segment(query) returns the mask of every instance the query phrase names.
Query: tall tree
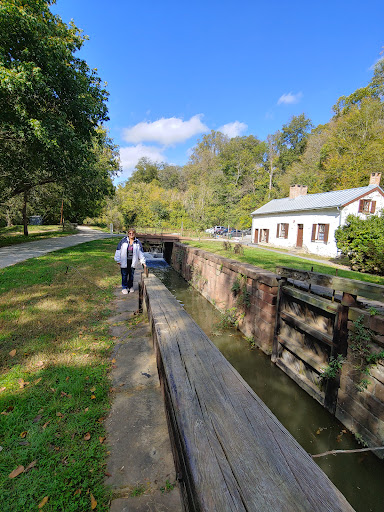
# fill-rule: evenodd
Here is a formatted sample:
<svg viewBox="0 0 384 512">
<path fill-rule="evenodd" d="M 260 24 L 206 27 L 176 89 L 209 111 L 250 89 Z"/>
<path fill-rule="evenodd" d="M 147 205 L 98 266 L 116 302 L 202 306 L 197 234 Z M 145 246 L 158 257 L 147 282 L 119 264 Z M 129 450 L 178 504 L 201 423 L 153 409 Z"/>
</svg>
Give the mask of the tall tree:
<svg viewBox="0 0 384 512">
<path fill-rule="evenodd" d="M 103 137 L 95 131 L 99 123 L 107 120 L 107 93 L 95 70 L 91 70 L 85 61 L 75 56 L 75 52 L 81 48 L 86 38 L 74 24 L 67 25 L 49 10 L 55 0 L 2 0 L 0 4 L 0 201 L 22 193 L 26 202 L 32 188 L 49 183 L 57 183 L 68 187 L 70 183 L 79 184 L 79 177 L 87 175 L 93 163 L 88 157 L 95 140 L 103 145 Z"/>
<path fill-rule="evenodd" d="M 313 126 L 311 120 L 307 118 L 304 113 L 297 116 L 292 116 L 288 124 L 283 125 L 281 132 L 280 139 L 278 144 L 279 148 L 279 164 L 283 172 L 285 172 L 293 162 L 297 161 L 304 152 L 305 150 L 309 134 Z"/>
</svg>

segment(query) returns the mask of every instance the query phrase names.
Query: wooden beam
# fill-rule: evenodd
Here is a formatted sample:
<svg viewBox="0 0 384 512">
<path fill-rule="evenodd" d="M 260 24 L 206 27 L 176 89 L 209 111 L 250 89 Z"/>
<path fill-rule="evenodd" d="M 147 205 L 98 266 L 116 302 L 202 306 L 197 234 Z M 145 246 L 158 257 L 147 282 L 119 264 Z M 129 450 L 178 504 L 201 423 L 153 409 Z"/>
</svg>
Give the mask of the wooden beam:
<svg viewBox="0 0 384 512">
<path fill-rule="evenodd" d="M 320 341 L 332 347 L 333 345 L 333 339 L 331 335 L 322 332 L 315 328 L 310 326 L 296 317 L 284 311 L 281 311 L 280 316 L 284 321 L 293 326 L 297 328 L 301 331 L 310 335 Z"/>
<path fill-rule="evenodd" d="M 310 284 L 328 288 L 344 292 L 373 300 L 384 302 L 384 286 L 379 285 L 356 280 L 349 279 L 336 276 L 332 276 L 308 271 L 304 271 L 280 266 L 276 266 L 276 272 L 277 274 L 288 279 L 292 279 L 306 282 Z"/>
</svg>

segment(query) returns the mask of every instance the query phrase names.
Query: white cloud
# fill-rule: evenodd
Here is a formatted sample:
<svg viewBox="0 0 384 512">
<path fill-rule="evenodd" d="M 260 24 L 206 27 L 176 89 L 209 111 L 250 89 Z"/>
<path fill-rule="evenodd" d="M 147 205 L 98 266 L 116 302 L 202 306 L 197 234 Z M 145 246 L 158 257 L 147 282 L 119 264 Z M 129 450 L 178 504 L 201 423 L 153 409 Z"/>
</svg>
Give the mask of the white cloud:
<svg viewBox="0 0 384 512">
<path fill-rule="evenodd" d="M 130 173 L 134 168 L 138 162 L 140 158 L 146 157 L 152 161 L 156 162 L 161 162 L 166 160 L 161 148 L 156 147 L 152 146 L 147 146 L 140 144 L 134 146 L 129 146 L 120 148 L 120 155 L 121 163 L 123 170 L 124 174 Z"/>
<path fill-rule="evenodd" d="M 138 144 L 142 142 L 156 142 L 168 146 L 184 142 L 191 137 L 209 130 L 207 126 L 201 122 L 202 114 L 194 115 L 189 121 L 183 121 L 182 119 L 174 117 L 170 118 L 162 118 L 153 122 L 141 122 L 134 126 L 124 130 L 123 135 L 124 140 L 130 143 Z"/>
<path fill-rule="evenodd" d="M 284 94 L 278 99 L 277 105 L 284 104 L 291 105 L 289 104 L 294 104 L 298 103 L 301 99 L 303 95 L 302 92 L 296 93 L 298 94 L 294 94 L 291 92 Z"/>
<path fill-rule="evenodd" d="M 231 138 L 233 138 L 241 135 L 247 130 L 248 126 L 247 124 L 237 121 L 234 122 L 225 124 L 226 125 L 221 126 L 218 130 L 219 131 Z"/>
</svg>

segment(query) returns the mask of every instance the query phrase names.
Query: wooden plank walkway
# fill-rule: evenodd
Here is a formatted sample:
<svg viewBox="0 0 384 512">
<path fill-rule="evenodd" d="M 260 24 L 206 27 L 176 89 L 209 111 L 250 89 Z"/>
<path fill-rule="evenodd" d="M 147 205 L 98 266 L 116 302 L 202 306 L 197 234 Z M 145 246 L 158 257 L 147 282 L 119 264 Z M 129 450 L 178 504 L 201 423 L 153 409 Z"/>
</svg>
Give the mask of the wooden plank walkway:
<svg viewBox="0 0 384 512">
<path fill-rule="evenodd" d="M 155 276 L 151 275 L 143 281 L 144 299 L 152 327 L 160 377 L 164 393 L 171 435 L 173 439 L 177 470 L 181 473 L 181 486 L 185 507 L 187 511 L 308 512 L 336 512 L 353 510 L 344 497 L 317 465 L 282 425 L 184 310 L 173 296 Z"/>
</svg>

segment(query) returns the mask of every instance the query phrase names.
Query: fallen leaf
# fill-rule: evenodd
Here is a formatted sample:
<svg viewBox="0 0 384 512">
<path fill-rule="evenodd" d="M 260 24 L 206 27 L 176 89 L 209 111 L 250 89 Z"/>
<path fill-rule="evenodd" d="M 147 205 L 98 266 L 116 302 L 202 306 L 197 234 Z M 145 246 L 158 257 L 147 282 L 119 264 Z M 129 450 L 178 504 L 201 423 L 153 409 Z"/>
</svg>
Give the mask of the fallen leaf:
<svg viewBox="0 0 384 512">
<path fill-rule="evenodd" d="M 80 495 L 82 491 L 81 489 L 77 489 L 74 493 L 74 495 Z"/>
<path fill-rule="evenodd" d="M 16 349 L 14 349 L 10 351 L 9 354 L 12 358 L 13 357 L 16 355 Z"/>
<path fill-rule="evenodd" d="M 28 432 L 27 431 L 23 431 L 20 435 L 21 438 L 25 438 L 26 437 Z"/>
<path fill-rule="evenodd" d="M 6 387 L 1 387 L 0 389 L 0 393 L 6 390 Z"/>
<path fill-rule="evenodd" d="M 43 499 L 38 506 L 39 509 L 43 508 L 46 503 L 48 502 L 49 498 L 48 496 L 44 497 Z"/>
<path fill-rule="evenodd" d="M 84 435 L 83 439 L 87 441 L 91 438 L 91 434 L 89 432 L 85 435 Z"/>
<path fill-rule="evenodd" d="M 116 363 L 116 359 L 114 357 L 111 361 L 111 363 Z"/>
<path fill-rule="evenodd" d="M 70 377 L 68 375 L 65 380 L 68 381 Z"/>
<path fill-rule="evenodd" d="M 25 379 L 19 378 L 18 380 L 19 386 L 22 390 L 25 387 L 26 383 L 24 380 Z"/>
<path fill-rule="evenodd" d="M 103 444 L 104 440 L 105 442 L 106 437 L 102 437 L 100 436 L 99 438 L 100 444 Z"/>
<path fill-rule="evenodd" d="M 51 387 L 50 389 L 54 394 L 56 391 L 56 389 Z"/>
<path fill-rule="evenodd" d="M 47 421 L 42 427 L 44 429 L 46 429 L 48 425 L 51 421 L 52 420 Z"/>
<path fill-rule="evenodd" d="M 94 385 L 90 390 L 92 393 L 95 392 L 96 388 Z"/>
<path fill-rule="evenodd" d="M 100 417 L 97 421 L 98 423 L 102 423 L 105 419 L 104 417 Z"/>
<path fill-rule="evenodd" d="M 87 412 L 89 409 L 89 407 L 86 407 L 84 410 L 84 412 Z"/>
<path fill-rule="evenodd" d="M 91 397 L 92 400 L 97 398 L 96 397 L 95 395 L 91 395 Z"/>
<path fill-rule="evenodd" d="M 32 421 L 35 423 L 39 422 L 41 420 L 42 416 L 41 414 L 40 414 L 36 416 Z"/>
<path fill-rule="evenodd" d="M 64 397 L 64 396 L 67 397 L 69 396 L 66 392 L 62 391 L 61 392 L 61 396 Z"/>
<path fill-rule="evenodd" d="M 65 416 L 60 412 L 58 412 L 57 411 L 56 416 L 61 418 Z"/>
<path fill-rule="evenodd" d="M 24 472 L 24 466 L 21 465 L 10 473 L 9 478 L 13 479 L 19 475 Z"/>
<path fill-rule="evenodd" d="M 37 367 L 40 367 L 44 366 L 44 361 L 38 361 L 36 364 Z"/>
<path fill-rule="evenodd" d="M 37 462 L 37 460 L 32 461 L 25 469 L 25 473 L 26 472 L 36 466 Z"/>
<path fill-rule="evenodd" d="M 111 477 L 113 475 L 107 472 L 104 472 L 104 475 L 108 477 Z"/>
<path fill-rule="evenodd" d="M 94 510 L 96 508 L 97 504 L 97 502 L 92 494 L 92 493 L 90 494 L 91 500 L 91 509 Z"/>
<path fill-rule="evenodd" d="M 41 377 L 39 378 L 34 381 L 34 385 L 38 384 L 42 379 Z"/>
</svg>

